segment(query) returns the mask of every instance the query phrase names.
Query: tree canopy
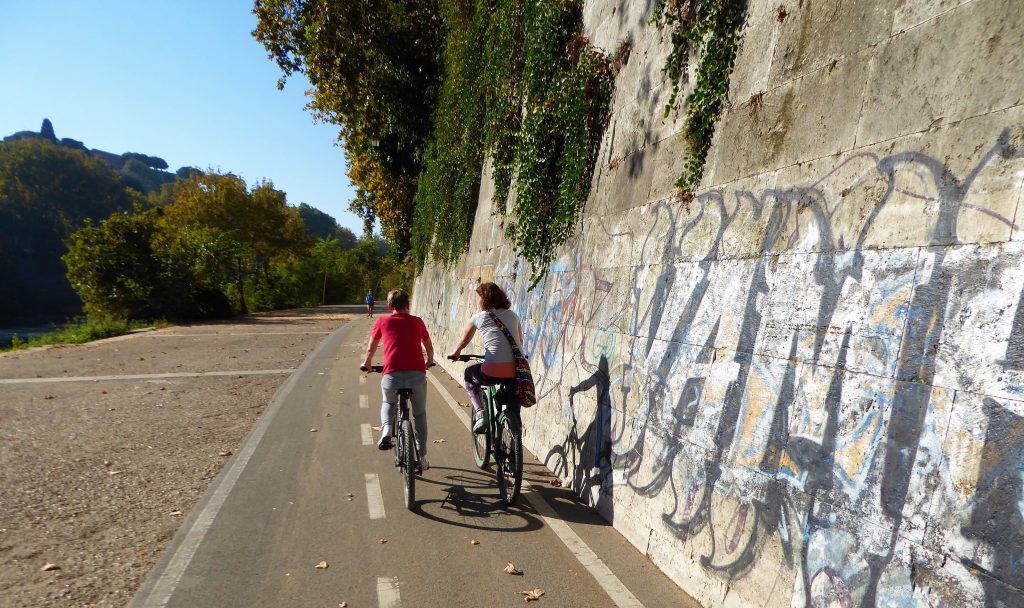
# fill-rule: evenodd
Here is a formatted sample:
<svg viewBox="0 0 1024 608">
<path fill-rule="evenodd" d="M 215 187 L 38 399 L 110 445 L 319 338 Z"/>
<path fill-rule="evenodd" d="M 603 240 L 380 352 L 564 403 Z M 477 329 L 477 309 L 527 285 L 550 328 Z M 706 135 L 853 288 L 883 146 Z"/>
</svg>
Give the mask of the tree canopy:
<svg viewBox="0 0 1024 608">
<path fill-rule="evenodd" d="M 101 218 L 130 209 L 134 198 L 124 187 L 118 175 L 102 161 L 79 150 L 64 147 L 48 139 L 37 137 L 0 142 L 0 316 L 9 322 L 31 322 L 40 316 L 73 314 L 82 306 L 64 277 L 64 268 L 60 261 L 65 239 L 89 218 Z"/>
<path fill-rule="evenodd" d="M 444 32 L 436 0 L 381 0 L 374 2 L 332 2 L 328 0 L 256 0 L 254 10 L 259 22 L 253 34 L 284 73 L 279 85 L 296 72 L 305 74 L 313 85 L 308 106 L 316 119 L 340 126 L 339 137 L 349 162 L 349 176 L 358 191 L 351 209 L 369 222 L 379 218 L 383 235 L 394 241 L 402 252 L 408 250 L 413 214 L 412 202 L 427 140 L 432 129 L 433 110 L 441 72 L 440 54 Z"/>
</svg>

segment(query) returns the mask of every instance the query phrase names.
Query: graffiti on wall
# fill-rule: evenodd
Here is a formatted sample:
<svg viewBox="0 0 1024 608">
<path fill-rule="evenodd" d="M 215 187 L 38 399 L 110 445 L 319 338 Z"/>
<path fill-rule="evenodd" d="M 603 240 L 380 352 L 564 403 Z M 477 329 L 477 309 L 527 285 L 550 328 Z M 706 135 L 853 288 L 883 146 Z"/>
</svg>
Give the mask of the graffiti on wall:
<svg viewBox="0 0 1024 608">
<path fill-rule="evenodd" d="M 689 203 L 659 202 L 610 226 L 607 218 L 593 219 L 577 249 L 556 263 L 539 292 L 530 294 L 511 263 L 498 269 L 525 321 L 526 345 L 538 376 L 543 408 L 556 408 L 562 421 L 547 439 L 546 462 L 609 519 L 615 519 L 616 492 L 642 496 L 660 513 L 651 533 L 675 548 L 692 542 L 694 559 L 709 576 L 735 582 L 754 575 L 769 548 L 780 556 L 792 579 L 793 606 L 844 606 L 965 605 L 969 598 L 982 597 L 985 606 L 1021 605 L 1024 592 L 1024 403 L 1024 243 L 1012 240 L 1020 220 L 988 200 L 1015 200 L 1021 188 L 1022 152 L 1006 130 L 961 173 L 925 153 L 853 154 L 806 186 L 710 190 Z M 466 287 L 439 279 L 426 282 L 439 326 L 467 311 Z M 960 238 L 969 229 L 982 224 L 1006 237 Z"/>
</svg>

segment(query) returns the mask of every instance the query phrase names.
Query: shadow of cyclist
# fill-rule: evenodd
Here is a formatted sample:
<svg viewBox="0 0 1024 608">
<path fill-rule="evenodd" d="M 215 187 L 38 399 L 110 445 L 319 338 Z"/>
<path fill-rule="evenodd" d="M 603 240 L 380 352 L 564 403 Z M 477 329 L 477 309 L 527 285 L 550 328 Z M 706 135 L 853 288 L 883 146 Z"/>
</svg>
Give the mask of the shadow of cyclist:
<svg viewBox="0 0 1024 608">
<path fill-rule="evenodd" d="M 572 471 L 572 491 L 584 502 L 591 506 L 610 522 L 614 521 L 612 468 L 611 463 L 611 404 L 609 363 L 606 356 L 602 355 L 593 374 L 569 390 L 570 407 L 573 411 L 574 424 L 567 441 L 577 443 L 572 447 L 579 457 Z M 596 407 L 594 417 L 582 434 L 574 439 L 576 418 L 575 394 L 596 389 Z"/>
</svg>

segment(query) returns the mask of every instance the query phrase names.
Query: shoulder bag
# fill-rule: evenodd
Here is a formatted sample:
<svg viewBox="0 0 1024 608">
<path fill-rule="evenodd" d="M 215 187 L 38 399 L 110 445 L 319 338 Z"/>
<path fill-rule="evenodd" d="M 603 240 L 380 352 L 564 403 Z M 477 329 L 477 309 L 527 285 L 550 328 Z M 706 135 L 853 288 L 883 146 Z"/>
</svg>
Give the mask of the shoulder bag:
<svg viewBox="0 0 1024 608">
<path fill-rule="evenodd" d="M 516 375 L 516 397 L 521 407 L 532 407 L 536 402 L 535 387 L 528 361 L 517 345 L 516 341 L 508 329 L 493 311 L 489 312 L 492 320 L 509 342 L 513 353 Z"/>
</svg>

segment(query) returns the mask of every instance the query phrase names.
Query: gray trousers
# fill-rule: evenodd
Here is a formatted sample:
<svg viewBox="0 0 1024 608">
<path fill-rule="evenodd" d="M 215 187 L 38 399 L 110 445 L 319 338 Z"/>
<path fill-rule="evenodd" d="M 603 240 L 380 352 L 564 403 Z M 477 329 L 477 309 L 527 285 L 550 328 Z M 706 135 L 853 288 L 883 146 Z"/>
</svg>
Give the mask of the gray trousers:
<svg viewBox="0 0 1024 608">
<path fill-rule="evenodd" d="M 381 417 L 382 434 L 389 432 L 398 402 L 398 390 L 405 388 L 412 390 L 410 405 L 415 430 L 417 451 L 421 456 L 426 454 L 427 436 L 426 396 L 427 396 L 426 376 L 424 372 L 414 371 L 396 371 L 382 376 L 381 383 L 382 398 Z"/>
</svg>

